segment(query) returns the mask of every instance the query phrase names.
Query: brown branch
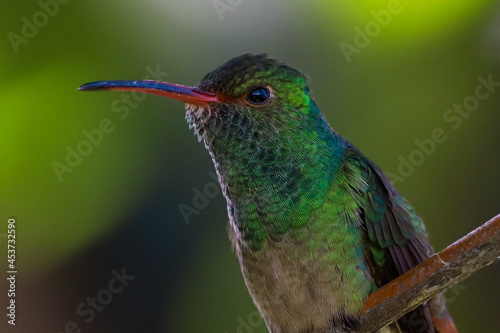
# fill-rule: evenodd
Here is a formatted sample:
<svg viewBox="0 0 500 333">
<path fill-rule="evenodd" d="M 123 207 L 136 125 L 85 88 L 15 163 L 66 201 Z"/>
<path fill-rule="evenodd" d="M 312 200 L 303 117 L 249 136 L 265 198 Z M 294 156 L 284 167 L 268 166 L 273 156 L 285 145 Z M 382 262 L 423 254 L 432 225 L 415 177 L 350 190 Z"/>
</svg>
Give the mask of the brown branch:
<svg viewBox="0 0 500 333">
<path fill-rule="evenodd" d="M 500 259 L 500 214 L 488 222 L 415 267 L 411 270 L 372 293 L 366 301 L 361 320 L 361 327 L 354 332 L 363 333 L 375 332 L 442 292 L 465 279 L 474 272 Z"/>
</svg>

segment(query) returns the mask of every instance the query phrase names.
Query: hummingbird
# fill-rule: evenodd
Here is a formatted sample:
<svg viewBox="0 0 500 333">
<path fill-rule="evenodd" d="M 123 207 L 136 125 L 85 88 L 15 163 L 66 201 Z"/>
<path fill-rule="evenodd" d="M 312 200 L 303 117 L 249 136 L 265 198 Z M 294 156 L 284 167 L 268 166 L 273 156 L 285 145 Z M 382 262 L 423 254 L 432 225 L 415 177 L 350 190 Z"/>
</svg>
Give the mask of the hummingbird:
<svg viewBox="0 0 500 333">
<path fill-rule="evenodd" d="M 186 121 L 212 158 L 227 206 L 229 221 L 229 236 L 239 261 L 247 288 L 269 331 L 275 333 L 329 333 L 346 332 L 358 328 L 364 302 L 372 291 L 401 275 L 434 253 L 422 220 L 379 167 L 331 127 L 313 98 L 306 76 L 299 71 L 264 55 L 245 54 L 232 59 L 208 74 L 194 87 L 155 81 L 100 81 L 85 84 L 77 89 L 87 91 L 133 91 L 158 95 L 185 102 Z M 446 307 L 444 297 L 440 295 L 385 327 L 379 332 L 422 333 L 449 333 L 458 332 Z"/>
</svg>

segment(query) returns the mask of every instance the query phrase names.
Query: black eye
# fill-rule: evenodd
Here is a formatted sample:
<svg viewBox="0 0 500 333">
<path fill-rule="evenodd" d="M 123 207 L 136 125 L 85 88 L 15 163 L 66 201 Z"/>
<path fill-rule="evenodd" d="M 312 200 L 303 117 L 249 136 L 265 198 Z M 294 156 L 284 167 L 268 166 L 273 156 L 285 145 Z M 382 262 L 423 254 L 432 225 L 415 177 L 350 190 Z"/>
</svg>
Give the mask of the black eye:
<svg viewBox="0 0 500 333">
<path fill-rule="evenodd" d="M 246 98 L 249 103 L 258 105 L 259 104 L 263 104 L 269 100 L 270 96 L 270 91 L 266 88 L 262 87 L 258 87 L 251 91 Z"/>
</svg>

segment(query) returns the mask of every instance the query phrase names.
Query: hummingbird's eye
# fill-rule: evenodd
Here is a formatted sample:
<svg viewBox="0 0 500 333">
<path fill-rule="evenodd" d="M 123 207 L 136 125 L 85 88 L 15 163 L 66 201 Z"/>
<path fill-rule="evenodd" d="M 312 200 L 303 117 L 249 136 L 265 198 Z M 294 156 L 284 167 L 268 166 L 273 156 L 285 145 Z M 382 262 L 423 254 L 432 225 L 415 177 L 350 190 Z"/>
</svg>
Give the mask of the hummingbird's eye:
<svg viewBox="0 0 500 333">
<path fill-rule="evenodd" d="M 259 87 L 254 89 L 247 95 L 246 100 L 252 104 L 258 105 L 266 103 L 269 99 L 271 95 L 269 89 L 268 89 L 264 87 Z"/>
</svg>

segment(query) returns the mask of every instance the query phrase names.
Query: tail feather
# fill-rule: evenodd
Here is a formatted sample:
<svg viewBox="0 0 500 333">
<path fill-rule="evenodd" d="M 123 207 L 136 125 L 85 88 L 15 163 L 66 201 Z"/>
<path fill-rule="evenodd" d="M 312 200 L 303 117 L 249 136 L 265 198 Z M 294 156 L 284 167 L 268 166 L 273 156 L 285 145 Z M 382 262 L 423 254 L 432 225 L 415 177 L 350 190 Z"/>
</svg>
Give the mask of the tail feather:
<svg viewBox="0 0 500 333">
<path fill-rule="evenodd" d="M 434 298 L 429 302 L 429 306 L 432 317 L 433 323 L 437 333 L 458 333 L 457 328 L 456 328 L 451 316 L 448 311 L 446 305 L 445 297 L 441 294 Z"/>
<path fill-rule="evenodd" d="M 459 333 L 447 309 L 445 300 L 442 294 L 440 294 L 428 302 L 415 309 L 399 319 L 395 325 L 385 327 L 386 331 L 382 330 L 379 333 Z"/>
</svg>

